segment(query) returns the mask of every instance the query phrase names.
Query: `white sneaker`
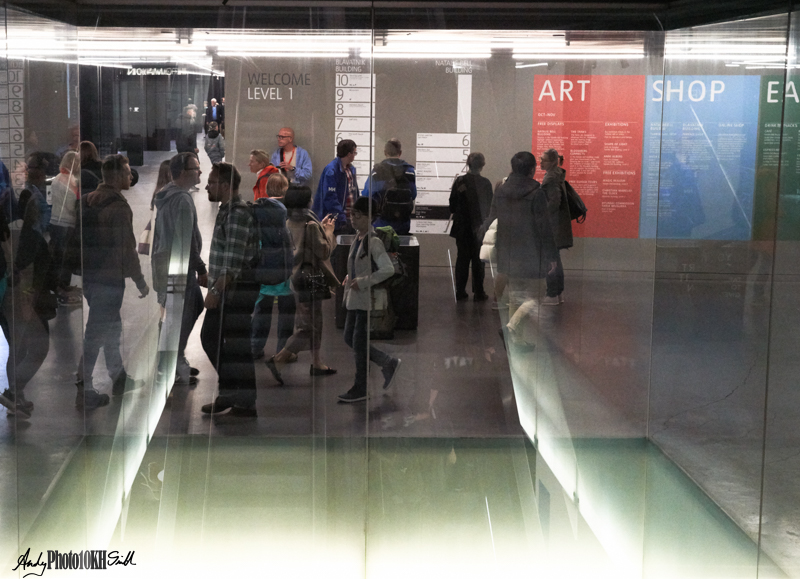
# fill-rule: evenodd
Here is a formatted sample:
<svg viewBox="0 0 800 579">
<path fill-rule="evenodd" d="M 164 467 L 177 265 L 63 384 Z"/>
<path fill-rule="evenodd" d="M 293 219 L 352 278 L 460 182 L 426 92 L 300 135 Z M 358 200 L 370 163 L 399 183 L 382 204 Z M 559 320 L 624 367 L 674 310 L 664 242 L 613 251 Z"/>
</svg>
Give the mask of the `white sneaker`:
<svg viewBox="0 0 800 579">
<path fill-rule="evenodd" d="M 564 293 L 560 294 L 559 293 L 558 299 L 560 304 L 563 304 L 565 301 L 563 294 Z"/>
<path fill-rule="evenodd" d="M 560 303 L 558 296 L 554 296 L 552 297 L 546 296 L 548 297 L 544 297 L 541 301 L 541 305 L 548 306 L 556 306 L 560 305 L 561 301 Z"/>
</svg>

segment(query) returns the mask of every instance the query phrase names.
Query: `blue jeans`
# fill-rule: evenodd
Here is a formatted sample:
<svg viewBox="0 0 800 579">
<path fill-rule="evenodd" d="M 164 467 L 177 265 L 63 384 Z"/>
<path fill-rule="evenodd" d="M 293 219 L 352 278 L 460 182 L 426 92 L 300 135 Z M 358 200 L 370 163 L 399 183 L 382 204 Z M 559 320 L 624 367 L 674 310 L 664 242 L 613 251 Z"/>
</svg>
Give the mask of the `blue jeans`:
<svg viewBox="0 0 800 579">
<path fill-rule="evenodd" d="M 84 294 L 89 306 L 89 310 L 84 339 L 83 374 L 84 383 L 86 388 L 92 387 L 92 375 L 101 347 L 103 348 L 108 372 L 112 380 L 116 379 L 124 369 L 120 349 L 122 326 L 120 311 L 122 307 L 125 285 L 108 285 L 84 281 Z"/>
<path fill-rule="evenodd" d="M 383 368 L 392 361 L 392 357 L 370 344 L 367 348 L 369 334 L 368 319 L 368 312 L 364 310 L 348 310 L 344 330 L 344 338 L 347 345 L 352 348 L 354 352 L 356 369 L 354 387 L 365 392 L 367 388 L 368 372 L 368 362 L 371 361 Z"/>
<path fill-rule="evenodd" d="M 254 355 L 263 351 L 267 341 L 271 327 L 273 304 L 277 299 L 278 307 L 277 333 L 278 339 L 276 352 L 280 352 L 284 347 L 288 339 L 292 336 L 294 329 L 296 306 L 294 293 L 283 296 L 275 296 L 260 294 L 253 311 L 251 345 L 252 351 Z"/>
</svg>

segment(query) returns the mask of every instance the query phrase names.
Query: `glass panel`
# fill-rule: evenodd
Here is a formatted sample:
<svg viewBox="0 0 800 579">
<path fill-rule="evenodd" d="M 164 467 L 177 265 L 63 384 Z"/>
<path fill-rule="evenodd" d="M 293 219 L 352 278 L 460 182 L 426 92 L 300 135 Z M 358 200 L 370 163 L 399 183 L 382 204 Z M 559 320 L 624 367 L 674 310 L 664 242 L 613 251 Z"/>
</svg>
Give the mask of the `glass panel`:
<svg viewBox="0 0 800 579">
<path fill-rule="evenodd" d="M 768 208 L 777 213 L 772 233 L 776 235 L 773 270 L 774 282 L 769 300 L 771 311 L 769 338 L 768 398 L 761 535 L 761 556 L 759 560 L 759 576 L 776 576 L 774 565 L 791 577 L 800 576 L 800 553 L 797 548 L 798 523 L 799 519 L 797 494 L 797 458 L 800 448 L 795 419 L 797 410 L 795 371 L 797 364 L 793 350 L 796 343 L 797 311 L 797 283 L 798 211 L 797 128 L 800 120 L 796 88 L 798 84 L 798 12 L 792 12 L 788 46 L 788 69 L 785 77 L 778 75 L 768 78 L 776 92 L 768 102 L 771 108 L 781 108 L 783 113 L 780 147 L 780 188 L 776 207 L 774 203 Z M 778 156 L 774 156 L 769 175 L 774 183 Z"/>
<path fill-rule="evenodd" d="M 653 79 L 647 99 L 661 102 L 662 126 L 657 215 L 649 223 L 657 239 L 650 416 L 650 438 L 691 477 L 755 543 L 759 540 L 765 388 L 766 383 L 776 184 L 780 119 L 780 95 L 786 46 L 786 14 L 666 33 L 664 79 Z M 733 576 L 756 576 L 757 552 L 749 548 L 734 560 L 712 546 L 702 567 Z M 657 535 L 650 534 L 647 543 L 657 558 L 645 561 L 652 574 L 660 576 Z M 692 550 L 689 534 L 684 548 Z"/>
<path fill-rule="evenodd" d="M 77 37 L 75 28 L 18 10 L 3 10 L 5 51 L 0 60 L 0 156 L 3 166 L 1 202 L 2 214 L 2 320 L 6 357 L 2 361 L 4 383 L 0 388 L 8 419 L 2 422 L 4 482 L 8 491 L 2 502 L 3 559 L 6 573 L 14 567 L 17 556 L 30 548 L 34 561 L 41 550 L 67 545 L 66 534 L 74 536 L 76 545 L 83 545 L 87 532 L 85 495 L 88 481 L 75 471 L 87 454 L 84 439 L 87 418 L 75 405 L 75 374 L 81 354 L 82 302 L 79 277 L 71 276 L 73 270 L 80 273 L 80 239 L 71 235 L 77 220 L 80 164 L 75 153 L 79 139 L 79 111 L 77 89 Z M 54 486 L 75 473 L 71 500 L 58 504 Z M 52 524 L 58 514 L 68 513 L 73 527 L 56 532 Z M 74 241 L 75 251 L 66 250 Z"/>
<path fill-rule="evenodd" d="M 0 62 L 0 156 L 8 170 L 0 200 L 10 230 L 3 244 L 7 283 L 3 307 L 9 386 L 0 388 L 13 416 L 0 430 L 2 471 L 9 492 L 0 503 L 2 556 L 14 566 L 19 553 L 99 549 L 134 558 L 133 575 L 167 567 L 176 574 L 219 575 L 235 568 L 302 576 L 487 575 L 646 577 L 796 575 L 792 421 L 791 354 L 796 269 L 794 37 L 786 79 L 787 13 L 671 32 L 471 29 L 476 16 L 457 9 L 407 10 L 404 23 L 420 16 L 419 28 L 397 29 L 398 8 L 226 9 L 209 28 L 73 28 L 16 10 L 5 13 L 7 49 Z M 72 164 L 69 153 L 82 140 L 94 142 L 100 160 Z M 577 191 L 588 209 L 585 223 L 570 219 L 568 190 Z M 49 170 L 54 179 L 35 206 L 24 198 Z M 78 413 L 60 411 L 73 405 L 73 371 L 78 370 Z M 54 283 L 50 310 L 38 289 Z M 50 259 L 50 277 L 38 274 L 43 257 Z M 81 230 L 71 236 L 68 206 Z"/>
<path fill-rule="evenodd" d="M 346 247 L 331 251 L 349 208 L 324 206 L 320 214 L 339 213 L 342 217 L 323 229 L 306 210 L 326 166 L 339 164 L 335 146 L 350 133 L 361 134 L 363 109 L 369 125 L 372 96 L 368 30 L 318 30 L 198 29 L 80 30 L 87 98 L 97 103 L 90 128 L 95 139 L 108 139 L 140 155 L 140 196 L 129 196 L 136 235 L 152 222 L 152 255 L 140 258 L 145 278 L 158 295 L 136 305 L 155 310 L 149 319 L 131 310 L 122 318 L 141 325 L 152 356 L 139 358 L 151 375 L 142 389 L 132 393 L 123 436 L 114 436 L 112 452 L 124 450 L 121 499 L 110 544 L 121 553 L 136 551 L 136 562 L 147 569 L 168 557 L 200 574 L 231 569 L 229 560 L 210 565 L 200 554 L 210 548 L 237 552 L 238 565 L 267 568 L 280 573 L 298 570 L 298 557 L 306 558 L 302 573 L 333 572 L 345 576 L 364 575 L 365 407 L 337 405 L 337 396 L 353 385 L 352 353 L 337 330 L 336 299 L 307 301 L 287 284 L 286 269 L 272 263 L 288 248 L 288 269 L 303 255 L 317 269 L 330 259 L 338 280 L 347 260 Z M 156 183 L 164 161 L 173 162 L 171 184 L 164 188 Z M 343 120 L 335 104 L 359 109 Z M 369 172 L 370 155 L 357 165 L 359 174 Z M 268 260 L 254 269 L 250 258 Z M 264 361 L 274 364 L 281 385 Z M 278 176 L 282 159 L 287 180 Z M 127 40 L 110 46 L 119 35 Z"/>
</svg>

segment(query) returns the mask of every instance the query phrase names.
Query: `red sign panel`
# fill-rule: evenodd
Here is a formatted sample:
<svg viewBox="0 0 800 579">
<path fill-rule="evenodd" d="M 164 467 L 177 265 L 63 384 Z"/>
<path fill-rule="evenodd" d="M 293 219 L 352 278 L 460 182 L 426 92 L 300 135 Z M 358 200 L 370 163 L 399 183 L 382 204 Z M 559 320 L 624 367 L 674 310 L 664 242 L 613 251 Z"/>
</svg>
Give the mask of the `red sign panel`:
<svg viewBox="0 0 800 579">
<path fill-rule="evenodd" d="M 580 237 L 621 238 L 638 238 L 639 223 L 645 84 L 646 76 L 634 75 L 593 76 L 573 75 L 535 75 L 534 81 L 532 152 L 539 158 L 546 149 L 554 148 L 565 157 L 564 167 L 567 171 L 567 179 L 583 199 L 588 211 L 586 222 L 581 225 L 573 222 L 573 234 Z M 540 181 L 544 174 L 539 168 L 535 178 Z"/>
</svg>

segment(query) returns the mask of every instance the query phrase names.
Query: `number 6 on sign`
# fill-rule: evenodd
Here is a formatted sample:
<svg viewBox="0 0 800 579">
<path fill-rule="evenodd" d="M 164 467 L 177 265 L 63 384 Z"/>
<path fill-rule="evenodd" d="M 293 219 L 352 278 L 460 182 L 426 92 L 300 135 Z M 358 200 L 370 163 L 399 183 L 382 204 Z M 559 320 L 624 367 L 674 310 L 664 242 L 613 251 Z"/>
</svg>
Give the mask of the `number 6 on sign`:
<svg viewBox="0 0 800 579">
<path fill-rule="evenodd" d="M 462 140 L 462 145 L 465 147 L 469 147 L 470 145 L 470 135 L 468 134 L 464 136 Z"/>
</svg>

